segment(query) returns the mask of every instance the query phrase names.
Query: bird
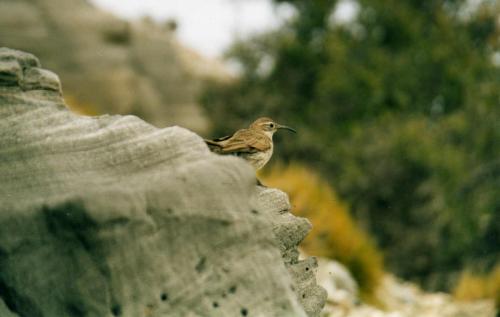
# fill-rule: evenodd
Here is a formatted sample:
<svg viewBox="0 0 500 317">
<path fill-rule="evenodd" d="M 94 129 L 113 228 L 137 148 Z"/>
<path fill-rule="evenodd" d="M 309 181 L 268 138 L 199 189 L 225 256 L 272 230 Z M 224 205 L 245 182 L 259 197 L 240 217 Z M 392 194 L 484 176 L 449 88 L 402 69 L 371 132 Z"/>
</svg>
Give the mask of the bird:
<svg viewBox="0 0 500 317">
<path fill-rule="evenodd" d="M 211 151 L 218 154 L 227 155 L 234 155 L 243 158 L 253 166 L 256 171 L 264 167 L 271 157 L 273 153 L 273 134 L 280 129 L 285 129 L 295 133 L 297 131 L 290 127 L 276 123 L 271 119 L 267 117 L 261 117 L 256 120 L 247 128 L 238 130 L 231 135 L 211 140 L 205 139 L 205 142 Z"/>
</svg>

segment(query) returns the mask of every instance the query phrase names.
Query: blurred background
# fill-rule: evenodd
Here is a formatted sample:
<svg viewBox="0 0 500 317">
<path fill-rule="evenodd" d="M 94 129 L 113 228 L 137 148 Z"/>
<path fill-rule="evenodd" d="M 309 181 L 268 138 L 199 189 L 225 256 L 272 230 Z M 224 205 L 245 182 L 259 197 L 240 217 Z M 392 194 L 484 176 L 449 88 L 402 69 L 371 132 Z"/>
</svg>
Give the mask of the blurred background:
<svg viewBox="0 0 500 317">
<path fill-rule="evenodd" d="M 276 134 L 275 156 L 261 176 L 266 184 L 281 188 L 290 194 L 296 214 L 308 217 L 315 227 L 303 245 L 305 252 L 337 260 L 348 268 L 359 286 L 362 298 L 377 305 L 376 290 L 386 274 L 391 273 L 428 291 L 444 291 L 463 301 L 492 298 L 500 305 L 500 2 L 493 0 L 192 0 L 175 1 L 91 0 L 0 0 L 0 45 L 31 52 L 39 57 L 44 67 L 53 70 L 61 77 L 66 101 L 73 111 L 87 115 L 108 113 L 136 115 L 159 127 L 178 125 L 191 129 L 204 137 L 219 137 L 246 126 L 259 116 L 268 116 L 299 131 L 297 136 Z"/>
</svg>

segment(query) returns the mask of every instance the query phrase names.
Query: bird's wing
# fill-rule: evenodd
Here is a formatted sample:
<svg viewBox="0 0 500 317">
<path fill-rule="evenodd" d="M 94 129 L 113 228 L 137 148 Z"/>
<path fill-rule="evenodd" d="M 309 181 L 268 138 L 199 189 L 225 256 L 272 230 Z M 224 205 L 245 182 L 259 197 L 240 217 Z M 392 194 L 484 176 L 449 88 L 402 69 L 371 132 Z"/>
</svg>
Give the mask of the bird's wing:
<svg viewBox="0 0 500 317">
<path fill-rule="evenodd" d="M 252 153 L 260 151 L 264 151 L 268 150 L 271 146 L 268 137 L 262 134 L 247 129 L 237 130 L 237 132 L 229 138 L 221 142 L 222 147 L 220 152 L 226 154 L 238 152 Z"/>
</svg>

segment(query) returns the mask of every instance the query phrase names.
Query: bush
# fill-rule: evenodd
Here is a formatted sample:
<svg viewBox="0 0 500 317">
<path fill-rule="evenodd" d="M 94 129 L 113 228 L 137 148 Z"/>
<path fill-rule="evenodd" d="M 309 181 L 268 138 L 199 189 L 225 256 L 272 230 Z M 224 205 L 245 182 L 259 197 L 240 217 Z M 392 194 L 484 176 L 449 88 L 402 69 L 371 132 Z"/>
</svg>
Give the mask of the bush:
<svg viewBox="0 0 500 317">
<path fill-rule="evenodd" d="M 469 271 L 466 271 L 462 273 L 456 286 L 453 292 L 454 295 L 458 300 L 469 301 L 488 298 L 494 298 L 497 308 L 500 309 L 500 264 L 497 264 L 493 270 L 487 274 L 476 274 Z"/>
<path fill-rule="evenodd" d="M 225 135 L 262 115 L 269 116 L 300 131 L 295 139 L 276 137 L 281 157 L 285 162 L 298 161 L 316 168 L 349 205 L 357 221 L 371 233 L 384 253 L 386 267 L 401 277 L 419 282 L 429 290 L 450 290 L 454 278 L 465 268 L 478 266 L 487 271 L 500 259 L 500 198 L 498 191 L 500 168 L 500 126 L 497 121 L 500 116 L 500 66 L 498 60 L 500 50 L 499 5 L 494 1 L 481 1 L 471 8 L 466 1 L 428 1 L 370 0 L 348 1 L 356 4 L 358 12 L 351 22 L 337 23 L 334 12 L 338 1 L 275 0 L 295 7 L 296 14 L 279 29 L 236 43 L 228 56 L 243 67 L 241 78 L 224 85 L 211 85 L 201 100 L 216 128 L 214 135 Z"/>
</svg>

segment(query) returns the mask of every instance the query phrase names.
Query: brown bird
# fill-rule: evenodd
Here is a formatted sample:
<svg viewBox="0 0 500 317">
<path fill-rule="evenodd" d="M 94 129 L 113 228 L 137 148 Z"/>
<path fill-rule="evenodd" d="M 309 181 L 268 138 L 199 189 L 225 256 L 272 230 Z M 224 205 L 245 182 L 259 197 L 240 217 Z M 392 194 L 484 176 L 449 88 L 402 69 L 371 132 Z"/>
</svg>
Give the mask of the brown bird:
<svg viewBox="0 0 500 317">
<path fill-rule="evenodd" d="M 295 133 L 297 132 L 290 127 L 279 124 L 266 117 L 258 119 L 247 128 L 238 130 L 234 134 L 212 140 L 205 140 L 211 151 L 220 154 L 229 154 L 241 157 L 248 161 L 256 170 L 261 169 L 269 160 L 273 153 L 273 142 L 272 138 L 274 133 L 279 129 L 286 129 Z"/>
</svg>

